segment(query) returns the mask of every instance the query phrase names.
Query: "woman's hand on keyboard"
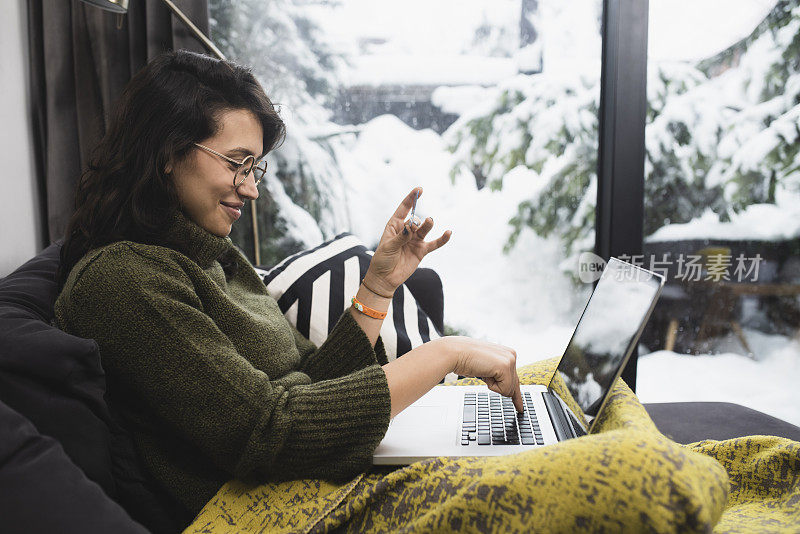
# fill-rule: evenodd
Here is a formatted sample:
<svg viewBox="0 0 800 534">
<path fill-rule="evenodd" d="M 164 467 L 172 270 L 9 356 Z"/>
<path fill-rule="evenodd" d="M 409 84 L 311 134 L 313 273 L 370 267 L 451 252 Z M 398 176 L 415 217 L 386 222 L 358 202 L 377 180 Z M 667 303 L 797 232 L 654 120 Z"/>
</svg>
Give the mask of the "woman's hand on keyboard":
<svg viewBox="0 0 800 534">
<path fill-rule="evenodd" d="M 442 339 L 455 354 L 455 366 L 452 372 L 464 376 L 477 377 L 486 382 L 489 389 L 507 397 L 511 397 L 518 412 L 523 412 L 523 403 L 518 374 L 516 370 L 516 352 L 509 347 L 463 336 L 449 336 Z"/>
</svg>

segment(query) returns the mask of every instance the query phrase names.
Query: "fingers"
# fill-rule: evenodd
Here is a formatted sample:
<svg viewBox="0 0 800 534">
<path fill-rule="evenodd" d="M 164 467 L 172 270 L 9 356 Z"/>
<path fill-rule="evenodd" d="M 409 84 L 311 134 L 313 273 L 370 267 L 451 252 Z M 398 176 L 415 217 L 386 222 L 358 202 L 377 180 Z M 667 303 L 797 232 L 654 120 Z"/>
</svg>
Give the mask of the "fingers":
<svg viewBox="0 0 800 534">
<path fill-rule="evenodd" d="M 524 411 L 524 407 L 521 390 L 521 386 L 519 382 L 518 377 L 511 391 L 503 382 L 490 377 L 480 377 L 480 379 L 484 381 L 489 389 L 507 397 L 511 398 L 517 412 L 522 414 Z"/>
<path fill-rule="evenodd" d="M 394 213 L 392 218 L 398 218 L 401 220 L 405 220 L 414 205 L 415 197 L 418 198 L 422 196 L 422 187 L 415 187 L 402 201 Z M 416 197 L 417 193 L 419 197 Z"/>
<path fill-rule="evenodd" d="M 514 405 L 518 413 L 524 412 L 524 407 L 518 373 L 516 370 L 516 362 L 517 354 L 513 349 L 509 348 L 510 353 L 510 357 L 508 361 L 508 380 L 505 380 L 503 395 L 511 398 Z"/>
<path fill-rule="evenodd" d="M 521 390 L 521 386 L 518 375 L 515 368 L 510 371 L 509 376 L 478 377 L 486 383 L 488 388 L 506 397 L 510 397 L 518 413 L 524 413 L 524 405 Z"/>
<path fill-rule="evenodd" d="M 401 246 L 408 242 L 415 237 L 424 241 L 430 231 L 433 227 L 434 222 L 432 217 L 428 217 L 420 223 L 417 223 L 418 218 L 414 217 L 413 220 L 405 220 L 413 208 L 415 200 L 422 196 L 423 187 L 414 187 L 403 200 L 393 214 L 392 219 L 401 219 L 403 229 L 396 234 L 395 246 Z M 437 240 L 427 243 L 426 254 L 439 248 L 449 241 L 452 231 L 446 230 Z M 391 220 L 388 226 L 392 224 Z"/>
<path fill-rule="evenodd" d="M 422 223 L 415 227 L 411 221 L 406 221 L 403 226 L 403 230 L 399 233 L 398 237 L 402 245 L 414 238 L 424 241 L 427 236 L 433 227 L 434 222 L 432 218 L 428 216 Z M 443 246 L 449 241 L 452 234 L 452 230 L 446 230 L 438 239 L 425 243 L 426 247 L 424 250 L 425 255 Z"/>
<path fill-rule="evenodd" d="M 410 223 L 406 225 L 410 232 L 413 232 L 416 237 L 422 240 L 425 239 L 433 227 L 434 222 L 432 217 L 427 217 L 417 228 L 415 232 Z M 439 248 L 448 242 L 452 234 L 452 231 L 447 230 L 437 239 L 429 243 L 426 253 L 430 252 Z"/>
<path fill-rule="evenodd" d="M 439 238 L 434 241 L 432 241 L 428 244 L 428 248 L 426 254 L 435 250 L 441 247 L 448 242 L 452 234 L 452 230 L 446 230 Z"/>
<path fill-rule="evenodd" d="M 508 382 L 507 389 L 503 394 L 508 397 L 510 397 L 518 413 L 522 413 L 524 409 L 519 378 L 516 368 L 516 353 L 513 349 L 509 349 L 511 356 L 509 360 L 509 366 L 508 371 L 510 380 Z"/>
<path fill-rule="evenodd" d="M 521 388 L 518 375 L 517 376 L 516 386 L 512 396 L 513 403 L 518 413 L 524 413 L 524 406 L 522 397 Z"/>
<path fill-rule="evenodd" d="M 396 236 L 399 240 L 401 245 L 408 242 L 417 235 L 414 226 L 408 221 L 403 224 L 403 230 Z"/>
<path fill-rule="evenodd" d="M 416 228 L 416 236 L 419 238 L 424 240 L 429 232 L 433 227 L 433 221 L 432 217 L 428 217 Z"/>
</svg>

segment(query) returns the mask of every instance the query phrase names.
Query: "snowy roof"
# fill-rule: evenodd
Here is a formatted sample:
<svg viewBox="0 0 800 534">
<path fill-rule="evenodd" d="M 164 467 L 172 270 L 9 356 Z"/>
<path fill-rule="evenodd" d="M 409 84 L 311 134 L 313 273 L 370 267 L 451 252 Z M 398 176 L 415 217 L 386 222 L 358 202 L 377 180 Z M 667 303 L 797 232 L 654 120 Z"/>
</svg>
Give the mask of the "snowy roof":
<svg viewBox="0 0 800 534">
<path fill-rule="evenodd" d="M 773 204 L 752 204 L 741 212 L 733 215 L 730 222 L 719 222 L 719 216 L 709 209 L 702 215 L 685 224 L 670 224 L 663 227 L 647 238 L 645 242 L 653 242 L 695 239 L 712 239 L 738 241 L 750 240 L 765 241 L 781 241 L 800 237 L 800 207 L 789 205 L 780 206 Z"/>
<path fill-rule="evenodd" d="M 351 86 L 366 85 L 371 86 L 390 85 L 493 85 L 517 74 L 517 67 L 514 59 L 508 58 L 459 55 L 438 55 L 377 54 L 354 57 L 352 68 L 344 77 L 345 85 Z"/>
</svg>

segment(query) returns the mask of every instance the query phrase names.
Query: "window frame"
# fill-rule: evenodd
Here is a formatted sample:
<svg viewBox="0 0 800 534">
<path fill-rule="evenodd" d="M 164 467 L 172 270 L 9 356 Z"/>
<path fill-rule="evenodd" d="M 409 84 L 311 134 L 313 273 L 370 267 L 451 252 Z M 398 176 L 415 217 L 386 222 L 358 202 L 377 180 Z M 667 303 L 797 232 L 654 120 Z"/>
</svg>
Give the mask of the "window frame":
<svg viewBox="0 0 800 534">
<path fill-rule="evenodd" d="M 645 133 L 647 98 L 646 85 L 649 0 L 604 0 L 601 27 L 602 40 L 601 77 L 597 181 L 597 199 L 595 217 L 595 253 L 606 261 L 612 256 L 642 254 L 643 244 Z M 635 346 L 631 357 L 622 374 L 622 379 L 635 392 L 638 350 Z"/>
</svg>

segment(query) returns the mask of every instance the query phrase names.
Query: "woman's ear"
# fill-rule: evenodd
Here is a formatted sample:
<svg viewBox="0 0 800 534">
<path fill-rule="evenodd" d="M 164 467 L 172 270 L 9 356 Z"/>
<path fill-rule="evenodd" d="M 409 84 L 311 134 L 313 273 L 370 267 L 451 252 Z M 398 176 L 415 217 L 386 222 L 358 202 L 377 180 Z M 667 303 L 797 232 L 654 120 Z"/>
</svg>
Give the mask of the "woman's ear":
<svg viewBox="0 0 800 534">
<path fill-rule="evenodd" d="M 159 159 L 163 158 L 162 161 L 165 161 L 163 169 L 164 174 L 168 176 L 172 174 L 175 170 L 176 161 L 175 154 L 170 149 L 161 155 Z"/>
</svg>

